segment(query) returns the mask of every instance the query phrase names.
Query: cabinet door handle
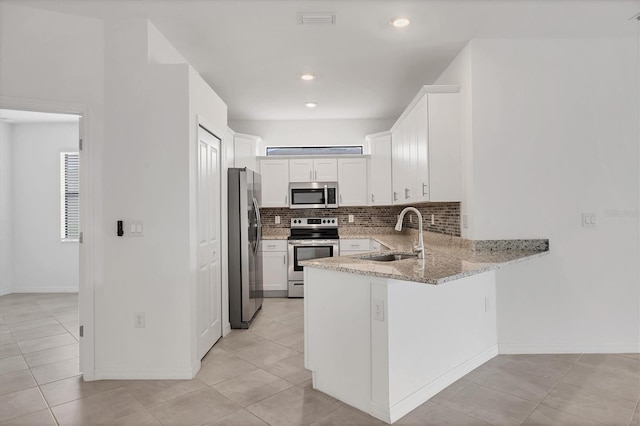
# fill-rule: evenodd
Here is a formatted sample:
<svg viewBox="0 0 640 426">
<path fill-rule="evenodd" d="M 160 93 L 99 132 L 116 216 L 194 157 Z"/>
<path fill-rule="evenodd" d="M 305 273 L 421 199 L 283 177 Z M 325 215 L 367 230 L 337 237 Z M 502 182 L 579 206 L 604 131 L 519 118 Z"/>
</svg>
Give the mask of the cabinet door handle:
<svg viewBox="0 0 640 426">
<path fill-rule="evenodd" d="M 317 170 L 314 170 L 314 180 L 317 181 Z"/>
<path fill-rule="evenodd" d="M 283 264 L 287 265 L 286 264 L 286 255 L 283 255 Z"/>
<path fill-rule="evenodd" d="M 428 194 L 428 188 L 426 183 L 423 183 L 422 186 L 422 194 L 423 196 L 427 196 Z"/>
<path fill-rule="evenodd" d="M 394 191 L 393 194 L 393 200 L 396 201 L 398 200 L 398 193 Z"/>
<path fill-rule="evenodd" d="M 312 181 L 313 181 L 312 172 L 310 169 L 309 173 L 310 177 L 309 180 Z"/>
<path fill-rule="evenodd" d="M 342 202 L 342 194 L 340 194 L 339 197 L 340 204 L 342 204 L 343 200 Z"/>
<path fill-rule="evenodd" d="M 405 193 L 405 199 L 408 199 L 410 197 L 409 192 L 410 191 L 409 188 L 406 188 L 404 189 Z"/>
<path fill-rule="evenodd" d="M 371 194 L 371 201 L 373 204 L 374 200 L 374 194 Z"/>
</svg>

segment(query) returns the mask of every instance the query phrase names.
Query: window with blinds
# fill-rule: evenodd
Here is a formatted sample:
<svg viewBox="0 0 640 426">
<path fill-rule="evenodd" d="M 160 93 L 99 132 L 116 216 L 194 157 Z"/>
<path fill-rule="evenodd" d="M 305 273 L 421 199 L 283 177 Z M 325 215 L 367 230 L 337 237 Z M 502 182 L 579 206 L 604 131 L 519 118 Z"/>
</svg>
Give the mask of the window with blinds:
<svg viewBox="0 0 640 426">
<path fill-rule="evenodd" d="M 61 152 L 60 157 L 61 187 L 61 239 L 64 241 L 78 241 L 79 237 L 79 152 Z"/>
</svg>

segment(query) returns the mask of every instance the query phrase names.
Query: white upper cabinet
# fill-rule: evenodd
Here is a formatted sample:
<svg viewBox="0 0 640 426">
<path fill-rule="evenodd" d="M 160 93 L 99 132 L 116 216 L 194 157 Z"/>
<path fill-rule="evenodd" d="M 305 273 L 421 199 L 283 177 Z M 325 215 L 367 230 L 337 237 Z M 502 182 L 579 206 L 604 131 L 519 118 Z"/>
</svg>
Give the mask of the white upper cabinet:
<svg viewBox="0 0 640 426">
<path fill-rule="evenodd" d="M 392 205 L 392 179 L 391 156 L 392 152 L 391 139 L 391 134 L 388 132 L 381 133 L 367 136 L 370 148 L 371 157 L 370 158 L 368 171 L 369 181 L 369 196 L 368 205 Z"/>
<path fill-rule="evenodd" d="M 367 206 L 367 158 L 337 158 L 338 174 L 338 186 L 339 198 L 338 203 L 340 207 L 345 206 Z"/>
<path fill-rule="evenodd" d="M 462 149 L 461 112 L 460 98 L 459 93 L 429 93 L 428 98 L 429 121 L 428 132 L 428 145 L 429 155 L 419 157 L 428 161 L 429 175 L 421 175 L 427 187 L 425 191 L 425 200 L 434 201 L 460 201 L 462 196 L 462 176 L 461 153 Z"/>
<path fill-rule="evenodd" d="M 262 177 L 262 202 L 261 207 L 289 207 L 288 195 L 289 179 L 289 161 L 285 159 L 264 159 L 260 161 L 260 173 Z"/>
<path fill-rule="evenodd" d="M 461 201 L 461 130 L 459 93 L 457 86 L 425 86 L 418 96 L 395 124 L 392 130 L 392 158 L 393 190 L 392 194 L 393 204 L 411 204 L 419 202 Z"/>
<path fill-rule="evenodd" d="M 257 167 L 256 150 L 257 144 L 260 140 L 261 137 L 237 133 L 236 133 L 234 135 L 234 167 L 241 168 L 246 167 L 256 172 L 258 165 Z"/>
<path fill-rule="evenodd" d="M 337 166 L 337 162 L 336 158 L 320 158 L 316 159 L 303 158 L 299 159 L 289 159 L 289 177 L 291 182 L 334 182 L 338 180 Z"/>
</svg>

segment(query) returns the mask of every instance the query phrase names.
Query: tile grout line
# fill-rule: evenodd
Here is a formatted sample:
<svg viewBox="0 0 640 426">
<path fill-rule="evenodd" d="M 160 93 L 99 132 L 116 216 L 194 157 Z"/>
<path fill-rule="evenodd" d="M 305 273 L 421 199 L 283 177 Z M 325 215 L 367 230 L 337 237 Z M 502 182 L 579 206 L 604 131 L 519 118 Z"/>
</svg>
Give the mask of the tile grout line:
<svg viewBox="0 0 640 426">
<path fill-rule="evenodd" d="M 7 323 L 7 327 L 16 347 L 17 347 L 29 373 L 35 384 L 35 386 L 23 390 L 31 389 L 35 387 L 40 395 L 46 406 L 46 409 L 50 414 L 56 425 L 60 424 L 58 420 L 53 412 L 52 408 L 41 389 L 41 385 L 34 376 L 31 367 L 24 357 L 25 354 L 15 338 L 11 329 Z M 45 311 L 60 325 L 66 330 L 66 333 L 62 333 L 59 335 L 66 334 L 70 334 L 64 325 L 62 325 L 58 319 L 53 316 L 49 310 L 43 309 Z M 4 420 L 7 421 L 28 415 L 35 413 L 42 410 L 37 410 L 9 419 Z M 26 323 L 30 321 L 22 321 Z M 34 327 L 38 329 L 42 327 Z M 43 336 L 47 338 L 51 336 Z M 38 339 L 30 339 L 34 341 Z M 53 363 L 51 363 L 42 365 L 48 365 Z M 19 322 L 15 324 L 21 324 Z M 34 351 L 35 353 L 40 351 Z M 41 309 L 42 307 L 38 304 Z"/>
<path fill-rule="evenodd" d="M 601 423 L 591 419 L 587 419 L 579 415 L 573 414 L 557 408 L 548 406 L 543 404 L 543 402 L 547 397 L 556 387 L 569 372 L 578 362 L 584 354 L 580 354 L 576 360 L 572 363 L 573 365 L 567 369 L 567 371 L 563 374 L 558 379 L 544 396 L 541 400 L 532 411 L 525 419 L 523 423 L 527 421 L 527 420 L 536 409 L 542 405 L 559 411 L 568 414 L 573 415 L 580 418 L 597 423 Z"/>
</svg>

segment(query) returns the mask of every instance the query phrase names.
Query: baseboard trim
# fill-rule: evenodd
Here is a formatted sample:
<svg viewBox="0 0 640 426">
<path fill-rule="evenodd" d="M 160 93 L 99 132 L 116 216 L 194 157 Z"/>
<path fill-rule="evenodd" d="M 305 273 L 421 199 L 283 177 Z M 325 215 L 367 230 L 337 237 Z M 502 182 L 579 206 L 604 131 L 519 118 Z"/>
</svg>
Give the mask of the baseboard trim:
<svg viewBox="0 0 640 426">
<path fill-rule="evenodd" d="M 455 367 L 402 400 L 389 408 L 389 417 L 392 423 L 401 418 L 450 385 L 481 365 L 498 355 L 498 346 L 494 345 L 483 351 Z"/>
<path fill-rule="evenodd" d="M 24 288 L 23 286 L 19 288 L 14 288 L 10 289 L 8 294 L 15 293 L 15 294 L 38 293 L 79 293 L 79 287 L 28 287 Z"/>
<path fill-rule="evenodd" d="M 575 353 L 640 353 L 640 343 L 629 343 L 627 344 L 609 344 L 587 345 L 543 345 L 531 344 L 498 344 L 499 354 L 552 354 Z"/>
<path fill-rule="evenodd" d="M 105 380 L 109 379 L 128 380 L 166 380 L 183 379 L 188 380 L 193 378 L 193 368 L 177 368 L 175 369 L 135 369 L 113 370 L 95 370 L 93 376 L 93 380 Z"/>
<path fill-rule="evenodd" d="M 222 337 L 226 336 L 230 333 L 232 329 L 231 328 L 230 322 L 228 322 L 224 324 L 222 332 Z"/>
</svg>

